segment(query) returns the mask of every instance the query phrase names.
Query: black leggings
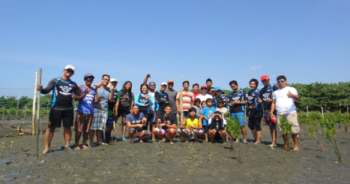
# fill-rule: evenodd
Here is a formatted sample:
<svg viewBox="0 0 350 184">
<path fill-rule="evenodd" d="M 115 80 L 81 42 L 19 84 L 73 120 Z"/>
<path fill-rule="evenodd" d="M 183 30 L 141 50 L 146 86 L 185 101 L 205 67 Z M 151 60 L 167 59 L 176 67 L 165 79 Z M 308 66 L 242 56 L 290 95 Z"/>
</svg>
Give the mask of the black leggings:
<svg viewBox="0 0 350 184">
<path fill-rule="evenodd" d="M 248 123 L 248 127 L 252 130 L 261 131 L 261 118 L 251 117 L 249 117 Z"/>
</svg>

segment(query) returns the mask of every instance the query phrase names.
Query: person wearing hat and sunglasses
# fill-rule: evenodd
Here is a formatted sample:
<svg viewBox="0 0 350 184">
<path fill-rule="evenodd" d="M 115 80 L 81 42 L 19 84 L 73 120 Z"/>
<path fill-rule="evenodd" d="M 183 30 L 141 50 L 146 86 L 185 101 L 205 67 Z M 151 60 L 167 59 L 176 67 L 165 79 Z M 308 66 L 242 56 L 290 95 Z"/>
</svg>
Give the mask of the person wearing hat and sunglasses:
<svg viewBox="0 0 350 184">
<path fill-rule="evenodd" d="M 264 123 L 268 125 L 270 129 L 270 132 L 272 140 L 271 146 L 270 144 L 269 147 L 276 147 L 276 140 L 277 134 L 276 127 L 276 123 L 275 119 L 271 118 L 270 114 L 271 110 L 271 105 L 273 101 L 272 98 L 272 93 L 278 89 L 276 86 L 270 84 L 270 80 L 268 75 L 263 75 L 261 78 L 261 82 L 262 82 L 264 86 L 260 91 L 259 93 L 260 97 L 258 100 L 258 102 L 263 104 L 263 119 Z"/>
<path fill-rule="evenodd" d="M 76 119 L 75 128 L 75 144 L 74 149 L 78 150 L 80 149 L 79 145 L 79 141 L 81 136 L 82 133 L 83 135 L 82 149 L 87 149 L 88 147 L 86 144 L 88 137 L 92 119 L 94 107 L 93 107 L 95 95 L 96 91 L 91 85 L 95 77 L 91 74 L 89 73 L 84 76 L 85 85 L 80 85 L 78 88 L 79 101 Z"/>
<path fill-rule="evenodd" d="M 45 147 L 42 153 L 45 154 L 49 152 L 51 140 L 52 140 L 54 133 L 56 127 L 61 127 L 61 123 L 63 119 L 65 145 L 64 146 L 65 150 L 70 150 L 69 145 L 71 137 L 71 128 L 73 125 L 74 117 L 74 113 L 73 100 L 77 100 L 80 98 L 76 95 L 79 94 L 77 84 L 70 79 L 74 74 L 76 68 L 72 65 L 67 65 L 63 70 L 63 76 L 52 79 L 48 84 L 46 88 L 41 85 L 37 85 L 35 88 L 43 94 L 47 94 L 52 90 L 52 100 L 51 107 L 48 124 L 48 128 L 46 129 L 45 138 Z"/>
</svg>

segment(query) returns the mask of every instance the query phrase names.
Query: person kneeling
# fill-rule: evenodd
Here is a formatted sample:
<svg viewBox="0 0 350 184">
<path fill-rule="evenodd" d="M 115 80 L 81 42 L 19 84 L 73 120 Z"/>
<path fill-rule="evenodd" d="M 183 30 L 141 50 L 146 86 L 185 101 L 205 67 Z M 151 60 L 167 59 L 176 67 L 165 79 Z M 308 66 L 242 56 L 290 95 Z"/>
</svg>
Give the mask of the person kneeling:
<svg viewBox="0 0 350 184">
<path fill-rule="evenodd" d="M 209 137 L 212 143 L 216 139 L 220 139 L 220 137 L 222 141 L 225 142 L 227 134 L 226 129 L 225 131 L 224 121 L 222 117 L 222 116 L 221 112 L 217 111 L 211 116 L 211 117 L 209 120 Z"/>
<path fill-rule="evenodd" d="M 134 105 L 132 109 L 131 113 L 126 116 L 126 120 L 127 126 L 129 129 L 129 131 L 130 143 L 134 143 L 134 137 L 139 137 L 140 143 L 142 143 L 144 139 L 150 138 L 151 137 L 151 133 L 149 131 L 145 130 L 143 130 L 143 126 L 146 126 L 147 124 L 147 120 L 144 116 L 144 114 L 139 112 L 139 107 L 136 105 Z"/>
<path fill-rule="evenodd" d="M 201 137 L 202 137 L 203 133 L 202 127 L 197 117 L 196 116 L 196 109 L 193 107 L 189 109 L 189 117 L 184 119 L 178 131 L 179 134 L 187 140 L 184 142 L 189 142 L 191 137 L 192 140 L 194 136 L 197 143 L 198 142 L 198 138 Z"/>
<path fill-rule="evenodd" d="M 154 130 L 155 135 L 160 138 L 163 139 L 158 143 L 162 143 L 166 141 L 166 137 L 167 138 L 170 140 L 170 144 L 174 144 L 174 138 L 176 134 L 176 130 L 177 122 L 176 114 L 172 114 L 172 110 L 171 106 L 167 105 L 164 109 L 165 114 L 160 115 L 158 118 L 157 122 L 156 127 Z"/>
</svg>

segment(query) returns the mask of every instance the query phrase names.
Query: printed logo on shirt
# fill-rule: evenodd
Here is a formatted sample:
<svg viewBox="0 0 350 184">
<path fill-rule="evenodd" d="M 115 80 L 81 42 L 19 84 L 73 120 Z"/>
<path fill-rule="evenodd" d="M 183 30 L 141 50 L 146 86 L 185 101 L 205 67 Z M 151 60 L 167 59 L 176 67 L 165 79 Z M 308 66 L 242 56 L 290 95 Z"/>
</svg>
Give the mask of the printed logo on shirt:
<svg viewBox="0 0 350 184">
<path fill-rule="evenodd" d="M 208 112 L 209 117 L 212 116 L 213 112 L 211 111 Z"/>
<path fill-rule="evenodd" d="M 70 90 L 72 90 L 72 88 L 67 86 L 59 86 L 62 91 L 59 91 L 60 94 L 68 96 L 69 95 L 71 95 Z"/>
</svg>

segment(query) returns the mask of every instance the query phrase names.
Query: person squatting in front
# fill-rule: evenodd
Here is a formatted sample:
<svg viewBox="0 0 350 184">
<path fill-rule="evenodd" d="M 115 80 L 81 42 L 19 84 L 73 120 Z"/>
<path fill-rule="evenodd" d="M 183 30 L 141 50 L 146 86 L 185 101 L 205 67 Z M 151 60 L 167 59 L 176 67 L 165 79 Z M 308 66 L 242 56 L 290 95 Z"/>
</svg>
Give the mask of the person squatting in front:
<svg viewBox="0 0 350 184">
<path fill-rule="evenodd" d="M 214 144 L 215 140 L 219 140 L 221 139 L 223 143 L 226 141 L 227 137 L 227 133 L 225 129 L 225 126 L 226 122 L 223 117 L 222 113 L 219 111 L 217 111 L 210 117 L 209 122 L 209 136 L 212 144 L 213 142 Z"/>
<path fill-rule="evenodd" d="M 172 112 L 172 109 L 170 105 L 168 105 L 164 107 L 164 114 L 159 116 L 157 114 L 157 118 L 158 118 L 156 126 L 158 128 L 155 128 L 154 132 L 156 136 L 162 139 L 159 143 L 163 143 L 167 141 L 168 138 L 170 142 L 170 144 L 174 144 L 174 139 L 176 135 L 177 118 L 175 113 L 174 115 Z"/>
<path fill-rule="evenodd" d="M 189 109 L 189 115 L 188 117 L 184 117 L 183 121 L 178 130 L 179 135 L 183 137 L 186 141 L 184 142 L 188 142 L 192 139 L 196 139 L 195 140 L 197 143 L 200 136 L 201 138 L 203 134 L 202 126 L 199 122 L 198 118 L 196 116 L 196 109 L 193 107 Z"/>
<path fill-rule="evenodd" d="M 138 110 L 140 110 L 138 105 L 137 104 L 133 104 L 135 105 L 132 107 L 131 113 L 126 116 L 126 120 L 127 126 L 129 129 L 129 131 L 130 143 L 134 143 L 134 138 L 137 137 L 139 138 L 139 142 L 142 143 L 143 143 L 144 140 L 151 137 L 151 132 L 144 128 L 146 125 L 147 127 L 147 119 L 143 113 Z"/>
</svg>

